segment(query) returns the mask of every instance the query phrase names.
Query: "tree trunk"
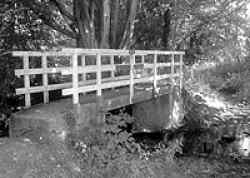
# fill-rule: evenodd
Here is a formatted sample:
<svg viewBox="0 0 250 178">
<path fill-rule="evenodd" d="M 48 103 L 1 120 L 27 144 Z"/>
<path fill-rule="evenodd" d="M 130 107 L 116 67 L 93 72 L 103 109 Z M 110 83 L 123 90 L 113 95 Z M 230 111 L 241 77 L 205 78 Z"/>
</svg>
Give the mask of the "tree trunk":
<svg viewBox="0 0 250 178">
<path fill-rule="evenodd" d="M 104 48 L 109 48 L 110 26 L 110 0 L 103 0 L 103 28 L 102 37 L 101 46 L 99 47 Z"/>
<path fill-rule="evenodd" d="M 74 3 L 73 6 L 73 10 L 74 16 L 76 19 L 76 23 L 78 28 L 79 34 L 76 40 L 76 44 L 80 49 L 80 47 L 84 48 L 88 46 L 89 45 L 87 41 L 87 36 L 85 34 L 85 29 L 81 14 L 81 7 L 80 9 L 81 4 L 80 4 L 79 0 L 74 0 L 73 3 Z M 85 38 L 85 43 L 84 41 Z"/>
<path fill-rule="evenodd" d="M 112 48 L 116 48 L 117 46 L 117 38 L 118 24 L 119 16 L 120 4 L 120 0 L 115 0 L 115 8 L 113 16 L 114 19 L 112 31 L 111 34 L 112 32 L 111 44 Z"/>
<path fill-rule="evenodd" d="M 95 13 L 94 4 L 92 0 L 90 10 L 90 23 L 89 21 L 90 25 L 90 37 L 91 45 L 93 48 L 97 48 L 98 45 L 97 44 L 96 36 L 95 31 Z"/>
<path fill-rule="evenodd" d="M 123 35 L 121 42 L 119 46 L 120 49 L 124 49 L 132 47 L 131 46 L 132 41 L 134 32 L 134 22 L 136 15 L 137 8 L 138 4 L 138 0 L 131 0 L 129 15 Z"/>
<path fill-rule="evenodd" d="M 138 2 L 140 0 L 127 0 L 128 4 L 127 11 L 128 15 L 124 18 L 128 20 L 127 21 L 124 27 L 119 27 L 119 20 L 120 0 L 113 0 L 115 4 L 114 13 L 112 24 L 113 25 L 111 28 L 111 0 L 96 1 L 90 0 L 72 0 L 72 6 L 67 4 L 63 1 L 57 0 L 50 0 L 48 3 L 44 1 L 40 1 L 22 0 L 23 5 L 30 8 L 45 24 L 56 30 L 64 35 L 76 40 L 76 46 L 79 48 L 128 48 L 132 42 L 133 38 L 134 24 Z M 65 21 L 65 25 L 61 25 L 61 21 L 57 21 L 56 18 L 59 12 L 61 16 Z M 121 29 L 125 31 L 119 33 L 121 36 L 121 40 L 118 41 L 118 32 Z M 50 6 L 56 7 L 52 11 Z"/>
<path fill-rule="evenodd" d="M 164 24 L 163 29 L 162 40 L 164 49 L 169 49 L 169 37 L 171 29 L 171 12 L 169 8 L 164 14 Z"/>
</svg>

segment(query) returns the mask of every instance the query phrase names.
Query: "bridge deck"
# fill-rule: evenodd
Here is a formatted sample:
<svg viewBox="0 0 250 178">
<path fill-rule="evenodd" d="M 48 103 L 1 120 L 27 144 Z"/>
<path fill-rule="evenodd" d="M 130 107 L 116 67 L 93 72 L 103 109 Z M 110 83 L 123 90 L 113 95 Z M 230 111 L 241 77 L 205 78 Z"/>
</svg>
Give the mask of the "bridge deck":
<svg viewBox="0 0 250 178">
<path fill-rule="evenodd" d="M 73 108 L 72 99 L 69 97 L 45 104 L 38 104 L 26 109 L 22 110 L 15 114 L 19 117 L 33 118 L 34 119 L 38 118 L 38 119 L 47 117 L 50 118 L 54 118 L 61 117 L 61 113 L 68 111 Z M 104 91 L 101 100 L 103 100 L 99 104 L 101 111 L 107 111 L 119 108 L 126 106 L 130 104 L 129 97 L 129 87 L 120 88 L 112 89 Z M 140 102 L 151 99 L 154 97 L 153 91 L 149 84 L 149 87 L 141 87 L 138 89 L 135 88 L 135 94 L 133 100 L 133 104 Z M 80 95 L 80 103 L 81 107 L 85 107 L 90 104 L 96 104 L 96 105 L 100 102 L 100 98 L 94 93 L 90 93 L 85 95 Z M 166 86 L 161 88 L 159 92 L 159 95 L 167 94 L 169 91 L 169 86 Z"/>
<path fill-rule="evenodd" d="M 65 98 L 46 104 L 41 104 L 35 105 L 31 107 L 20 111 L 13 115 L 13 117 L 11 120 L 11 131 L 17 135 L 23 135 L 18 132 L 27 132 L 25 130 L 29 128 L 34 128 L 34 125 L 39 128 L 41 127 L 44 128 L 48 127 L 49 131 L 54 130 L 60 131 L 63 127 L 65 121 L 63 119 L 68 112 L 74 111 L 75 108 L 71 98 Z M 97 114 L 101 111 L 103 112 L 107 112 L 111 110 L 120 108 L 126 106 L 130 104 L 129 93 L 129 87 L 123 87 L 123 88 L 104 91 L 102 97 L 100 104 L 100 98 L 97 97 L 95 93 L 92 93 L 80 96 L 80 106 L 82 117 L 79 123 L 87 123 L 95 118 Z M 133 99 L 133 103 L 137 103 L 148 100 L 152 99 L 154 97 L 153 90 L 148 87 L 141 88 L 139 89 L 135 89 L 135 94 Z M 161 87 L 159 96 L 160 95 L 168 94 L 169 90 L 169 87 Z M 46 124 L 49 123 L 49 125 Z"/>
</svg>

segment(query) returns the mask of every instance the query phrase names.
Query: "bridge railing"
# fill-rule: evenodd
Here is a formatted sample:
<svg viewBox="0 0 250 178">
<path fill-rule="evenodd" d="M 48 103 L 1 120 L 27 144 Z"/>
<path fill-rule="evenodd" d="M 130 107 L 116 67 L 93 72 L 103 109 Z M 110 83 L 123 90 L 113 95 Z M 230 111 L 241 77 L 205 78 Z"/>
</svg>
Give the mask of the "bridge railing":
<svg viewBox="0 0 250 178">
<path fill-rule="evenodd" d="M 73 95 L 73 103 L 78 105 L 80 96 L 79 94 L 93 91 L 97 91 L 97 96 L 102 96 L 102 91 L 105 89 L 125 86 L 129 86 L 130 100 L 131 104 L 134 96 L 134 86 L 139 83 L 144 83 L 151 82 L 156 92 L 158 88 L 157 83 L 159 80 L 168 79 L 172 82 L 177 76 L 179 79 L 179 84 L 181 89 L 183 85 L 182 77 L 183 79 L 183 58 L 184 52 L 170 51 L 134 50 L 136 51 L 105 49 L 64 49 L 60 51 L 36 52 L 32 51 L 17 51 L 13 52 L 13 56 L 21 57 L 23 61 L 23 68 L 14 70 L 17 76 L 24 76 L 24 87 L 16 89 L 16 94 L 18 95 L 25 94 L 25 107 L 31 107 L 31 94 L 43 92 L 43 99 L 44 103 L 49 103 L 49 91 L 62 89 L 63 95 Z M 72 81 L 59 84 L 49 84 L 48 79 L 49 74 L 61 73 L 63 75 L 72 75 Z M 48 66 L 48 57 L 68 57 L 71 66 Z M 42 75 L 42 86 L 30 86 L 30 75 Z M 38 57 L 41 61 L 41 68 L 30 68 L 30 59 L 33 57 Z M 127 69 L 127 73 L 118 75 L 117 71 L 118 67 Z M 140 75 L 136 72 L 140 69 L 142 74 L 146 69 L 150 69 L 152 71 Z M 87 76 L 94 73 L 95 77 L 91 79 Z M 109 73 L 108 77 L 103 77 L 106 72 Z M 176 67 L 180 67 L 179 68 L 177 72 Z"/>
</svg>

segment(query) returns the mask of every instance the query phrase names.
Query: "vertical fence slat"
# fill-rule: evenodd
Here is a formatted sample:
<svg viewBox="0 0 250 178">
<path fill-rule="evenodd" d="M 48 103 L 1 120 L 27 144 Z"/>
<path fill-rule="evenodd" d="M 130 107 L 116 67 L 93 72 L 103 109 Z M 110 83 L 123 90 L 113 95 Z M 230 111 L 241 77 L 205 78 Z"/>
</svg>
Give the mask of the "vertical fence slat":
<svg viewBox="0 0 250 178">
<path fill-rule="evenodd" d="M 23 56 L 24 72 L 25 70 L 24 79 L 24 86 L 26 91 L 25 92 L 25 107 L 30 107 L 31 105 L 31 98 L 29 88 L 30 90 L 30 77 L 28 73 L 27 75 L 27 73 L 29 69 L 29 56 Z"/>
<path fill-rule="evenodd" d="M 144 55 L 140 56 L 142 57 L 142 61 L 141 61 L 143 65 L 142 73 L 142 77 L 146 76 L 144 74 L 146 73 L 145 62 L 145 56 Z"/>
<path fill-rule="evenodd" d="M 144 55 L 140 56 L 142 57 L 142 64 L 146 63 L 145 62 L 145 56 Z"/>
<path fill-rule="evenodd" d="M 171 57 L 171 84 L 172 86 L 171 87 L 175 86 L 174 85 L 174 66 L 175 68 L 174 64 L 175 66 L 174 58 L 174 54 L 172 54 Z"/>
<path fill-rule="evenodd" d="M 73 71 L 72 75 L 73 89 L 74 93 L 73 91 L 73 103 L 75 104 L 79 104 L 79 98 L 78 83 L 78 58 L 77 54 L 74 54 L 72 57 L 72 65 Z"/>
<path fill-rule="evenodd" d="M 102 94 L 101 81 L 102 77 L 101 64 L 101 55 L 99 54 L 97 54 L 97 77 L 96 75 L 97 81 L 97 85 L 98 87 L 97 92 L 97 96 L 101 96 Z"/>
<path fill-rule="evenodd" d="M 153 76 L 154 74 L 153 79 L 153 87 L 155 91 L 153 92 L 157 92 L 157 54 L 154 54 L 154 63 Z"/>
<path fill-rule="evenodd" d="M 47 65 L 47 56 L 43 55 L 42 57 L 42 61 L 43 75 L 43 82 L 44 90 L 43 95 L 44 101 L 43 99 L 44 103 L 49 103 L 49 99 L 48 84 L 48 80 Z"/>
<path fill-rule="evenodd" d="M 114 55 L 112 55 L 111 58 L 110 57 L 112 67 L 114 67 L 114 69 L 115 69 L 114 58 Z M 111 77 L 113 81 L 115 78 L 115 70 L 114 71 L 113 69 L 111 72 Z"/>
<path fill-rule="evenodd" d="M 171 111 L 169 117 L 171 121 L 173 118 L 173 106 L 174 108 L 173 104 L 174 105 L 173 101 L 174 103 L 173 99 L 174 83 L 174 66 L 175 68 L 174 64 L 175 66 L 174 58 L 174 54 L 171 54 L 171 73 L 170 78 L 171 76 L 170 80 L 171 78 L 171 84 L 169 98 L 169 110 Z"/>
<path fill-rule="evenodd" d="M 180 80 L 180 90 L 182 90 L 183 86 L 183 55 L 180 55 L 180 78 L 179 76 Z"/>
<path fill-rule="evenodd" d="M 81 63 L 84 71 L 85 67 L 84 69 L 85 65 L 85 55 L 82 55 L 81 58 Z M 83 70 L 82 75 L 82 80 L 83 82 L 86 81 L 86 74 Z"/>
<path fill-rule="evenodd" d="M 133 102 L 134 92 L 134 68 L 135 60 L 135 56 L 134 54 L 130 54 L 130 88 L 129 86 L 130 90 L 130 95 L 129 93 L 130 97 L 130 104 L 134 103 Z"/>
</svg>

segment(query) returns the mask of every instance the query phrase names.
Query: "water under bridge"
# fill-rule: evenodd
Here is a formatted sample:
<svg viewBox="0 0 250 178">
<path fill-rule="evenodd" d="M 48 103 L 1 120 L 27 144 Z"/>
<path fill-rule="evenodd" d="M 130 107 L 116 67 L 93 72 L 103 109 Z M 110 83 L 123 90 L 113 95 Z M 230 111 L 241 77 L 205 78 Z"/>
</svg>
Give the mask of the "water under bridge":
<svg viewBox="0 0 250 178">
<path fill-rule="evenodd" d="M 20 88 L 16 88 L 16 95 L 24 95 L 24 108 L 20 111 L 14 114 L 10 121 L 10 131 L 11 135 L 22 135 L 29 128 L 48 128 L 49 131 L 53 130 L 60 131 L 65 123 L 64 117 L 67 112 L 72 111 L 76 113 L 78 125 L 85 124 L 96 118 L 102 118 L 105 112 L 133 104 L 135 116 L 154 117 L 156 125 L 164 125 L 167 117 L 170 118 L 173 110 L 175 97 L 173 91 L 178 90 L 180 94 L 183 87 L 183 58 L 184 52 L 174 51 L 142 50 L 125 50 L 103 49 L 76 49 L 67 48 L 59 51 L 14 51 L 13 56 L 17 57 L 22 63 L 15 71 L 15 75 L 21 79 L 23 84 Z M 42 94 L 43 104 L 37 104 L 33 105 L 32 96 L 39 93 Z M 71 96 L 54 101 L 53 96 L 53 92 L 59 90 L 63 96 Z M 35 75 L 39 78 L 38 82 L 32 82 Z M 58 82 L 53 82 L 59 77 Z"/>
</svg>

